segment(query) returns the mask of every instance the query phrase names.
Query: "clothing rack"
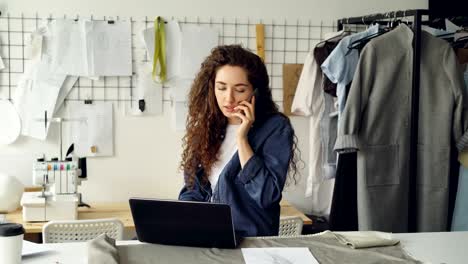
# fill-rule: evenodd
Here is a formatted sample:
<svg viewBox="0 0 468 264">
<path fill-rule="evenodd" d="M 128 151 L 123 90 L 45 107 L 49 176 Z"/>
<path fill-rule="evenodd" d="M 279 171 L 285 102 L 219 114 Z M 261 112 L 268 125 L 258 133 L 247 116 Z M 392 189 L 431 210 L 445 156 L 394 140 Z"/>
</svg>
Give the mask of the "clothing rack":
<svg viewBox="0 0 468 264">
<path fill-rule="evenodd" d="M 347 18 L 339 19 L 337 24 L 338 30 L 342 30 L 346 24 L 359 25 L 370 25 L 372 23 L 390 19 L 390 23 L 398 18 L 413 17 L 413 21 L 412 22 L 414 34 L 413 43 L 413 63 L 412 86 L 411 118 L 410 147 L 409 174 L 409 188 L 408 221 L 408 232 L 416 232 L 416 223 L 417 225 L 416 214 L 417 197 L 416 188 L 417 166 L 418 124 L 419 114 L 420 69 L 421 59 L 421 27 L 423 23 L 422 18 L 424 16 L 429 15 L 429 10 L 416 9 L 418 10 L 393 11 L 381 14 L 374 14 L 358 17 Z"/>
</svg>

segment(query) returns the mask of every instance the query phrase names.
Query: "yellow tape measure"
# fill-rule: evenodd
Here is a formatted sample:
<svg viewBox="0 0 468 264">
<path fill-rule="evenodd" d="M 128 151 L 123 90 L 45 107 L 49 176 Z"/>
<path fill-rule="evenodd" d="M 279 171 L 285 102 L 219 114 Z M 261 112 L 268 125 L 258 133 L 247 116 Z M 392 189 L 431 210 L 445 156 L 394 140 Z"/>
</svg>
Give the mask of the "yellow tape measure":
<svg viewBox="0 0 468 264">
<path fill-rule="evenodd" d="M 166 82 L 166 41 L 164 24 L 164 20 L 159 16 L 154 20 L 155 37 L 154 48 L 153 67 L 152 76 L 154 80 L 157 80 L 156 77 L 159 76 L 159 82 Z M 157 65 L 158 61 L 160 66 L 159 75 L 157 69 Z"/>
</svg>

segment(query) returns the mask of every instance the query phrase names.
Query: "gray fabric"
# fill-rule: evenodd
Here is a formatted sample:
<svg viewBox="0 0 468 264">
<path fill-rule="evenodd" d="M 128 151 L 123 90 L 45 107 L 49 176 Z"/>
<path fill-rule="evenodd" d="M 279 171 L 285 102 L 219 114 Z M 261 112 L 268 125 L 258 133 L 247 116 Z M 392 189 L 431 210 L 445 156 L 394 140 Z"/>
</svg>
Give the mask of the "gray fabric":
<svg viewBox="0 0 468 264">
<path fill-rule="evenodd" d="M 119 254 L 114 239 L 109 237 L 106 234 L 102 234 L 94 239 L 87 242 L 88 256 L 88 264 L 115 264 L 119 263 Z"/>
<path fill-rule="evenodd" d="M 465 151 L 467 151 L 466 147 L 468 146 L 468 131 L 466 131 L 462 137 L 457 143 L 456 145 L 458 149 L 460 152 Z M 463 67 L 467 67 L 466 68 L 463 75 L 464 75 L 465 87 L 466 88 L 468 88 L 468 64 L 464 65 L 462 67 L 463 70 Z"/>
<path fill-rule="evenodd" d="M 369 263 L 422 263 L 413 259 L 406 254 L 399 245 L 386 247 L 381 247 L 365 249 L 352 249 L 340 243 L 332 233 L 326 232 L 320 235 L 310 236 L 302 236 L 290 238 L 283 237 L 255 238 L 248 238 L 243 241 L 241 245 L 242 248 L 277 247 L 308 247 L 313 255 L 321 264 L 334 263 L 360 263 L 364 264 Z M 168 246 L 152 244 L 142 244 L 138 245 L 132 245 L 118 246 L 121 264 L 179 263 L 245 263 L 240 249 L 193 248 L 185 247 Z"/>
<path fill-rule="evenodd" d="M 323 160 L 322 169 L 324 178 L 327 179 L 335 178 L 336 170 L 336 161 L 337 155 L 333 149 L 334 147 L 337 135 L 337 131 L 338 115 L 330 116 L 330 114 L 336 111 L 334 104 L 334 97 L 327 93 L 324 93 L 324 109 L 323 114 L 320 120 L 320 136 L 322 147 L 322 154 Z"/>
<path fill-rule="evenodd" d="M 451 231 L 468 231 L 468 169 L 461 164 L 459 174 L 458 186 L 454 209 L 452 222 Z M 468 63 L 466 66 L 466 70 L 464 74 L 465 85 L 466 83 L 465 89 L 468 89 Z M 466 132 L 462 139 L 464 143 L 468 138 L 467 133 Z"/>
<path fill-rule="evenodd" d="M 413 32 L 405 25 L 401 25 L 392 31 L 370 41 L 363 50 L 342 117 L 340 119 L 338 137 L 335 149 L 358 148 L 358 212 L 359 230 L 374 230 L 392 232 L 408 232 L 408 201 L 410 117 L 412 88 L 412 66 L 413 50 L 412 46 Z M 466 92 L 463 88 L 463 79 L 453 50 L 447 42 L 422 31 L 419 121 L 417 193 L 417 231 L 426 232 L 447 230 L 449 166 L 451 141 L 461 144 L 462 135 L 467 129 L 468 119 Z"/>
<path fill-rule="evenodd" d="M 338 134 L 335 144 L 334 150 L 341 154 L 344 153 L 348 153 L 355 152 L 359 149 L 358 144 L 358 140 L 357 136 L 350 134 Z M 340 132 L 340 130 L 337 131 Z"/>
</svg>

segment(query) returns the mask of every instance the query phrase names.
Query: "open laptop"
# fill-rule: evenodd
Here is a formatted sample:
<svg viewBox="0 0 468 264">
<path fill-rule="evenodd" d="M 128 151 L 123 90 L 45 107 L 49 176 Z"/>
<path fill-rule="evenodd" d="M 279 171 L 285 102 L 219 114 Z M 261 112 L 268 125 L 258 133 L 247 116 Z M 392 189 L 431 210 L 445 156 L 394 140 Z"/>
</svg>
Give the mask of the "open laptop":
<svg viewBox="0 0 468 264">
<path fill-rule="evenodd" d="M 224 204 L 171 200 L 167 200 L 136 198 L 131 198 L 129 201 L 133 219 L 135 226 L 138 240 L 142 242 L 183 246 L 228 248 L 236 248 L 240 241 L 240 237 L 237 237 L 235 233 L 229 205 Z"/>
</svg>

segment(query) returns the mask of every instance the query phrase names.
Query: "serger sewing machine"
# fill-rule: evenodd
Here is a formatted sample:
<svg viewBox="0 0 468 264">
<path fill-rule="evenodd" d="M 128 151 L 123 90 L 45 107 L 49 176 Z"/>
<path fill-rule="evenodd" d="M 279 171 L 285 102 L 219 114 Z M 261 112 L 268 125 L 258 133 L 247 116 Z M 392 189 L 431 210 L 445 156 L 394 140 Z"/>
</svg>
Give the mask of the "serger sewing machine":
<svg viewBox="0 0 468 264">
<path fill-rule="evenodd" d="M 86 179 L 85 166 L 81 165 L 80 159 L 70 158 L 66 158 L 65 161 L 59 161 L 57 157 L 48 161 L 43 158 L 39 158 L 33 164 L 33 184 L 42 186 L 42 192 L 25 192 L 22 197 L 21 201 L 23 216 L 23 220 L 28 222 L 39 221 L 62 220 L 73 220 L 77 219 L 77 208 L 81 201 L 81 195 L 77 190 L 82 181 Z M 80 167 L 84 167 L 83 173 Z"/>
</svg>

